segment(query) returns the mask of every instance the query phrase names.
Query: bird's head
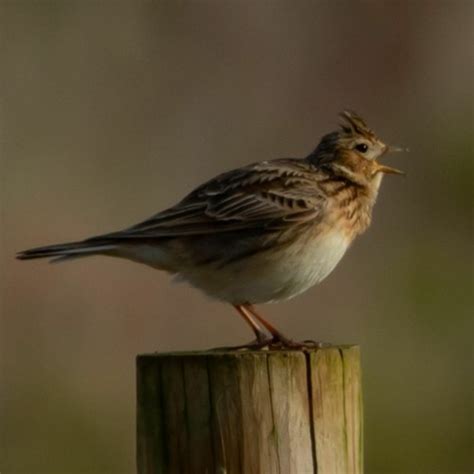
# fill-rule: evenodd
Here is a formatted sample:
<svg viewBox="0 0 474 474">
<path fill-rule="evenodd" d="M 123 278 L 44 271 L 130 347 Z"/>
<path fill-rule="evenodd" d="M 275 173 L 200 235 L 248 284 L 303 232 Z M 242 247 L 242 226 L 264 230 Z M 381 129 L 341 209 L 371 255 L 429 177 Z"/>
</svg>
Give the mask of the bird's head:
<svg viewBox="0 0 474 474">
<path fill-rule="evenodd" d="M 340 115 L 343 120 L 340 130 L 325 135 L 315 150 L 308 158 L 317 166 L 329 166 L 334 173 L 362 185 L 366 185 L 375 182 L 380 183 L 381 174 L 404 174 L 403 172 L 395 168 L 379 163 L 378 159 L 388 152 L 397 151 L 403 151 L 403 149 L 389 146 L 381 141 L 357 113 L 349 111 L 344 111 Z"/>
</svg>

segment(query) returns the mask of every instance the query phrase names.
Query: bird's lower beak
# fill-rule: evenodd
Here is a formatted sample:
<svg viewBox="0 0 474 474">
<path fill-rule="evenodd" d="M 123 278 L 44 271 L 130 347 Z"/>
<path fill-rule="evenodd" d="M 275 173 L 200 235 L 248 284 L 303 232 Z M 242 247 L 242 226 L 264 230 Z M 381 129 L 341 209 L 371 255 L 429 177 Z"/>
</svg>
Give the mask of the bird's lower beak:
<svg viewBox="0 0 474 474">
<path fill-rule="evenodd" d="M 405 175 L 405 172 L 404 172 L 400 170 L 389 166 L 383 165 L 378 164 L 376 171 L 377 173 L 380 172 L 387 174 L 394 174 L 401 175 Z"/>
</svg>

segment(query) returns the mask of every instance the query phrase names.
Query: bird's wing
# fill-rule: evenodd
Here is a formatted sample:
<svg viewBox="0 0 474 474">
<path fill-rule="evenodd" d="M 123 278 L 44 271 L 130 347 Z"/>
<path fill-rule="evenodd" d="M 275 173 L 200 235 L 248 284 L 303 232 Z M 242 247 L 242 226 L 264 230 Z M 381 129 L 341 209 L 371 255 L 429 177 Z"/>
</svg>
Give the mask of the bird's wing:
<svg viewBox="0 0 474 474">
<path fill-rule="evenodd" d="M 218 176 L 197 188 L 176 205 L 126 230 L 97 237 L 99 238 L 126 239 L 172 237 L 209 234 L 246 229 L 266 229 L 270 230 L 283 229 L 288 226 L 315 220 L 320 216 L 323 204 L 316 177 L 317 172 L 306 160 L 283 159 L 259 163 L 240 168 Z"/>
</svg>

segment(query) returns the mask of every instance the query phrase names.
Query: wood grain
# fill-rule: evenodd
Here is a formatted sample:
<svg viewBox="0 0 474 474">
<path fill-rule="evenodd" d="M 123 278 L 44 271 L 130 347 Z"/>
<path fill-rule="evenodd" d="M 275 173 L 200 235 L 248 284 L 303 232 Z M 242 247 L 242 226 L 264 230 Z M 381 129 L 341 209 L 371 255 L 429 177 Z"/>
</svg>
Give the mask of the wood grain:
<svg viewBox="0 0 474 474">
<path fill-rule="evenodd" d="M 359 350 L 356 346 L 345 347 L 333 347 L 309 351 L 244 351 L 181 353 L 142 355 L 137 357 L 137 462 L 139 474 L 209 474 L 213 473 L 226 474 L 362 474 L 362 405 Z"/>
</svg>

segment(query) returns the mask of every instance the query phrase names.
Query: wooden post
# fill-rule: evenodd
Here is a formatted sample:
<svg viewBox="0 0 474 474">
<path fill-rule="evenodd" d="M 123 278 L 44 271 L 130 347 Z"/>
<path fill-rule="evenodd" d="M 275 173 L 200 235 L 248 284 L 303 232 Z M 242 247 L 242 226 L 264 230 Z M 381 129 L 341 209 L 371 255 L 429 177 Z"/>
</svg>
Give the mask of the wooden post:
<svg viewBox="0 0 474 474">
<path fill-rule="evenodd" d="M 358 346 L 346 346 L 304 351 L 246 351 L 179 353 L 140 355 L 137 359 L 137 461 L 139 474 L 307 474 L 361 474 L 363 470 L 362 437 L 362 413 L 360 356 Z"/>
</svg>

